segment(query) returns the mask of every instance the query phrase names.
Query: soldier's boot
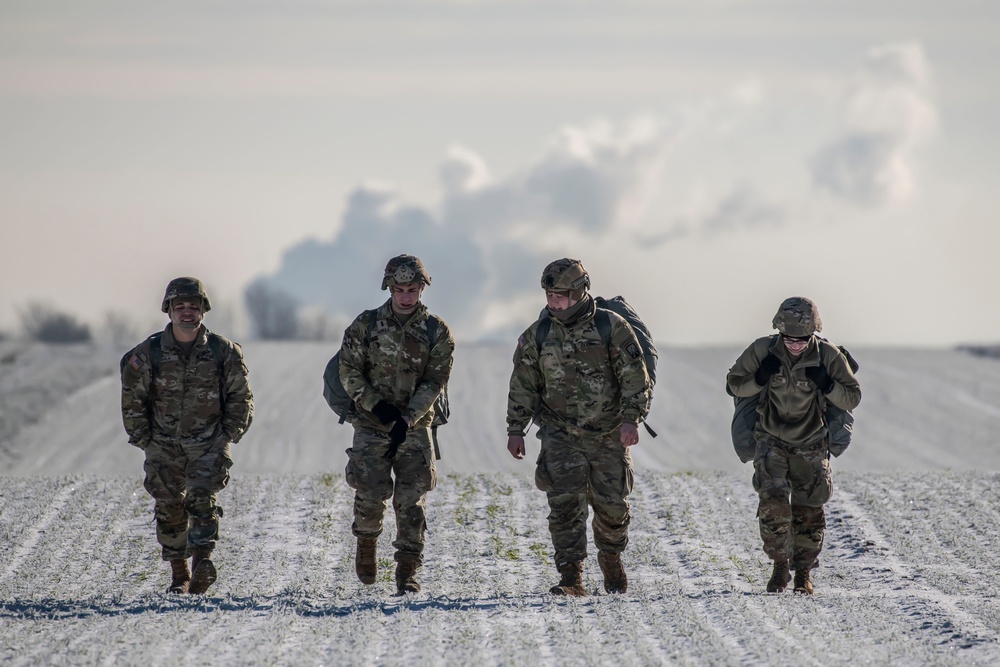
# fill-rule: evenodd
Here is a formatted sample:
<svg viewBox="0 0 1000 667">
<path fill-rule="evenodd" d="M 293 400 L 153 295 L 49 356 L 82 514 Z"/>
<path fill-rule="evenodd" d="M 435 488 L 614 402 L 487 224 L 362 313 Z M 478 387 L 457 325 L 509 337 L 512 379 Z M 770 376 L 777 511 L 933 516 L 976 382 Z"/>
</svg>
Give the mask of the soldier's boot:
<svg viewBox="0 0 1000 667">
<path fill-rule="evenodd" d="M 791 578 L 789 570 L 789 565 L 787 561 L 774 561 L 772 574 L 767 584 L 766 592 L 773 593 L 779 593 L 784 592 Z"/>
<path fill-rule="evenodd" d="M 415 575 L 420 565 L 419 561 L 412 559 L 401 559 L 396 563 L 395 578 L 397 589 L 397 595 L 403 595 L 407 593 L 418 593 L 421 589 L 421 585 L 415 580 Z"/>
<path fill-rule="evenodd" d="M 794 593 L 810 595 L 814 593 L 814 588 L 810 578 L 810 572 L 807 568 L 806 570 L 796 570 L 794 578 Z"/>
<path fill-rule="evenodd" d="M 194 549 L 192 560 L 192 575 L 189 589 L 189 593 L 194 594 L 204 594 L 208 589 L 217 579 L 217 572 L 213 562 L 210 560 L 212 549 L 203 547 Z"/>
<path fill-rule="evenodd" d="M 377 538 L 369 537 L 358 537 L 355 563 L 357 576 L 362 583 L 366 585 L 370 585 L 375 583 L 377 576 L 376 551 Z"/>
<path fill-rule="evenodd" d="M 191 579 L 191 573 L 188 568 L 187 559 L 172 559 L 170 563 L 172 571 L 172 580 L 167 592 L 177 594 L 183 594 L 188 593 Z"/>
<path fill-rule="evenodd" d="M 561 595 L 579 597 L 587 596 L 587 591 L 584 585 L 582 576 L 583 572 L 583 565 L 582 561 L 575 561 L 558 565 L 557 568 L 561 576 L 560 583 L 550 589 L 550 593 L 554 595 Z"/>
<path fill-rule="evenodd" d="M 628 580 L 619 554 L 600 551 L 598 554 L 598 562 L 604 577 L 604 590 L 608 593 L 627 593 Z"/>
</svg>

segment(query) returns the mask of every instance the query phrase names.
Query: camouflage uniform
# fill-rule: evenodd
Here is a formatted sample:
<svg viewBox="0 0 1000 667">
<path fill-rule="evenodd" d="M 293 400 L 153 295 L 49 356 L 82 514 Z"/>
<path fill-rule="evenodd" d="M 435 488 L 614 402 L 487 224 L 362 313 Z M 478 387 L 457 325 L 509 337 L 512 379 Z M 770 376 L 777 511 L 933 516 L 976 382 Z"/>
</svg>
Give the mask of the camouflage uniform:
<svg viewBox="0 0 1000 667">
<path fill-rule="evenodd" d="M 185 559 L 196 548 L 214 549 L 222 508 L 216 504 L 217 494 L 228 484 L 231 465 L 230 444 L 238 441 L 248 427 L 253 415 L 253 399 L 248 382 L 248 372 L 239 345 L 223 339 L 223 376 L 220 383 L 217 360 L 209 345 L 209 331 L 202 325 L 189 357 L 185 357 L 168 324 L 161 337 L 162 356 L 154 384 L 151 388 L 150 339 L 145 341 L 126 354 L 122 377 L 122 415 L 129 442 L 146 453 L 144 487 L 154 499 L 157 534 L 164 560 Z"/>
<path fill-rule="evenodd" d="M 753 485 L 759 497 L 758 516 L 764 551 L 775 562 L 789 561 L 792 570 L 807 572 L 816 567 L 824 538 L 825 524 L 824 505 L 832 495 L 832 480 L 827 433 L 817 387 L 806 375 L 807 369 L 820 367 L 820 345 L 823 363 L 834 385 L 824 399 L 840 408 L 852 410 L 860 403 L 860 387 L 845 357 L 836 346 L 812 334 L 810 327 L 789 335 L 810 336 L 808 345 L 798 357 L 792 356 L 779 337 L 769 336 L 757 339 L 745 350 L 728 373 L 727 385 L 731 394 L 737 397 L 754 396 L 765 388 L 757 383 L 755 375 L 765 357 L 772 353 L 780 362 L 779 370 L 768 380 L 758 410 Z M 816 316 L 816 331 L 822 325 Z"/>
<path fill-rule="evenodd" d="M 630 516 L 629 497 L 633 480 L 631 456 L 617 436 L 622 422 L 637 423 L 648 414 L 651 389 L 636 336 L 625 319 L 609 311 L 611 326 L 610 345 L 605 345 L 595 323 L 596 304 L 590 295 L 583 295 L 580 319 L 567 326 L 554 317 L 539 351 L 537 331 L 542 317 L 521 334 L 514 354 L 507 409 L 508 435 L 523 436 L 531 420 L 538 424 L 541 449 L 536 464 L 535 485 L 546 493 L 550 509 L 548 520 L 557 566 L 586 559 L 586 522 L 589 502 L 594 511 L 593 527 L 595 544 L 600 551 L 618 555 L 627 547 Z"/>
<path fill-rule="evenodd" d="M 422 303 L 402 323 L 392 314 L 391 299 L 373 312 L 375 326 L 369 338 L 369 313 L 360 314 L 345 332 L 340 354 L 340 378 L 347 392 L 355 402 L 356 413 L 352 421 L 355 432 L 345 473 L 348 484 L 356 490 L 352 531 L 358 538 L 373 538 L 381 534 L 387 501 L 392 498 L 397 523 L 396 560 L 422 562 L 426 524 L 426 495 L 437 483 L 430 427 L 434 417 L 433 404 L 449 378 L 453 362 L 454 340 L 446 324 L 439 320 L 434 342 L 428 339 L 427 321 L 430 313 Z M 388 460 L 390 424 L 383 425 L 371 411 L 382 400 L 398 408 L 403 416 L 412 421 L 395 457 Z"/>
</svg>

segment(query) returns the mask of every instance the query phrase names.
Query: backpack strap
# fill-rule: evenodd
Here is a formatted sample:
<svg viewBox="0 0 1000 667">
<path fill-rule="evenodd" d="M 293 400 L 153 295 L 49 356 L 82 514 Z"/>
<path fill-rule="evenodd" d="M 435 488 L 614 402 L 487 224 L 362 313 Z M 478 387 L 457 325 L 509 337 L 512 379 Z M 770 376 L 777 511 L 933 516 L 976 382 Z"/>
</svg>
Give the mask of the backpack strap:
<svg viewBox="0 0 1000 667">
<path fill-rule="evenodd" d="M 599 334 L 606 347 L 610 348 L 611 338 L 611 326 L 610 317 L 607 309 L 601 308 L 600 307 L 596 309 L 594 320 Z"/>
<path fill-rule="evenodd" d="M 364 311 L 368 318 L 368 322 L 366 336 L 364 341 L 366 349 L 369 344 L 376 325 L 376 313 L 375 309 Z"/>
<path fill-rule="evenodd" d="M 551 319 L 547 314 L 544 317 L 540 318 L 538 326 L 536 329 L 536 341 L 539 354 L 543 345 L 551 329 Z"/>
<path fill-rule="evenodd" d="M 223 350 L 224 344 L 222 337 L 209 331 L 208 336 L 208 345 L 216 362 L 219 385 L 219 393 L 220 407 L 224 412 L 226 399 L 224 376 L 225 355 Z"/>
<path fill-rule="evenodd" d="M 426 322 L 427 322 L 426 326 L 428 334 L 428 338 L 431 349 L 437 343 L 437 333 L 440 320 L 436 316 L 428 315 Z"/>
</svg>

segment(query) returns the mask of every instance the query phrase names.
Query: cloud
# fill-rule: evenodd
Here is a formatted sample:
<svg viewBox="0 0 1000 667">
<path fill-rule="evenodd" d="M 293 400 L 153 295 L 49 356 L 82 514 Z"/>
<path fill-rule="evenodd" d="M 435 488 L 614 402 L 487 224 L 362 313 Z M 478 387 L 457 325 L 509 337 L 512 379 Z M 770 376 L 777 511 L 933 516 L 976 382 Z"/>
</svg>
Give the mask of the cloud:
<svg viewBox="0 0 1000 667">
<path fill-rule="evenodd" d="M 915 151 L 933 131 L 936 113 L 932 99 L 930 69 L 922 47 L 915 42 L 879 46 L 870 51 L 862 69 L 848 87 L 843 104 L 845 132 L 820 150 L 810 162 L 815 185 L 858 205 L 880 206 L 904 201 L 914 190 Z"/>
<path fill-rule="evenodd" d="M 506 321 L 501 313 L 537 294 L 540 271 L 548 261 L 568 253 L 569 247 L 598 242 L 603 236 L 628 226 L 632 218 L 640 213 L 651 188 L 648 175 L 665 151 L 666 139 L 659 125 L 646 118 L 619 125 L 603 122 L 561 128 L 526 168 L 503 179 L 494 178 L 484 160 L 469 148 L 452 146 L 440 167 L 441 195 L 434 207 L 408 203 L 393 185 L 367 182 L 350 193 L 339 231 L 330 242 L 311 238 L 292 247 L 284 255 L 277 273 L 257 279 L 296 296 L 305 304 L 325 306 L 332 314 L 352 317 L 370 306 L 381 279 L 381 270 L 388 258 L 405 251 L 420 256 L 433 277 L 428 295 L 445 318 L 467 336 L 484 336 L 524 324 Z"/>
</svg>

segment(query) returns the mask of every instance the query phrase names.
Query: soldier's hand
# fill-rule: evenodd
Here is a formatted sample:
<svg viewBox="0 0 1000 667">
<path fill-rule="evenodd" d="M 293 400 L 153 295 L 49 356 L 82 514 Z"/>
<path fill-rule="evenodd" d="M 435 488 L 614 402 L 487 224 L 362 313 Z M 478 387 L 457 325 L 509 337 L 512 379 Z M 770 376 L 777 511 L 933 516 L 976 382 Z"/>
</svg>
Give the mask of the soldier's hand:
<svg viewBox="0 0 1000 667">
<path fill-rule="evenodd" d="M 507 449 L 515 459 L 523 459 L 526 453 L 524 437 L 516 435 L 509 435 L 507 443 Z"/>
<path fill-rule="evenodd" d="M 620 427 L 620 432 L 621 442 L 624 447 L 629 447 L 637 444 L 639 439 L 638 428 L 636 424 L 625 422 L 623 422 Z"/>
<path fill-rule="evenodd" d="M 393 425 L 389 432 L 390 445 L 385 455 L 385 459 L 393 459 L 397 452 L 399 445 L 405 441 L 407 435 L 408 427 L 407 422 L 400 417 Z"/>
<path fill-rule="evenodd" d="M 771 377 L 777 373 L 781 366 L 780 360 L 773 354 L 769 353 L 761 362 L 759 369 L 756 372 L 754 378 L 756 383 L 761 386 L 767 384 Z"/>
<path fill-rule="evenodd" d="M 834 388 L 834 381 L 823 366 L 809 367 L 804 371 L 807 378 L 813 382 L 819 389 L 822 393 L 827 394 Z"/>
<path fill-rule="evenodd" d="M 388 424 L 396 421 L 401 418 L 401 413 L 399 409 L 383 400 L 379 400 L 372 409 L 371 411 L 379 420 L 383 424 Z"/>
</svg>

